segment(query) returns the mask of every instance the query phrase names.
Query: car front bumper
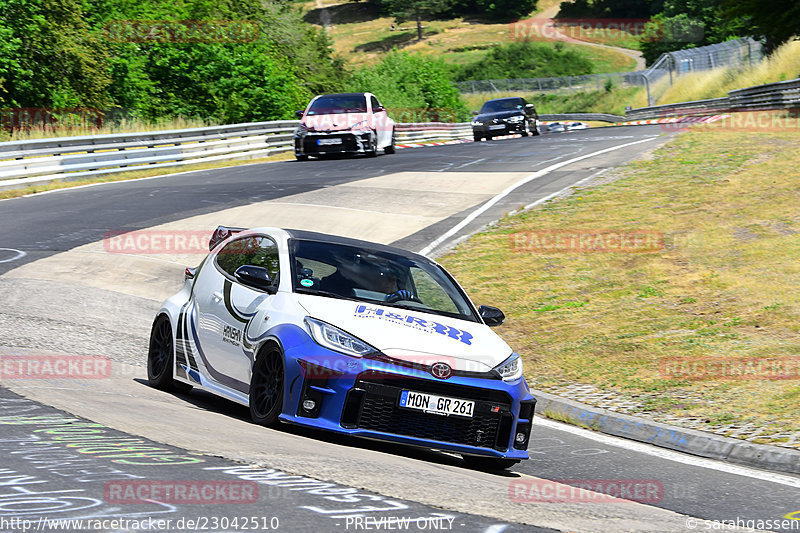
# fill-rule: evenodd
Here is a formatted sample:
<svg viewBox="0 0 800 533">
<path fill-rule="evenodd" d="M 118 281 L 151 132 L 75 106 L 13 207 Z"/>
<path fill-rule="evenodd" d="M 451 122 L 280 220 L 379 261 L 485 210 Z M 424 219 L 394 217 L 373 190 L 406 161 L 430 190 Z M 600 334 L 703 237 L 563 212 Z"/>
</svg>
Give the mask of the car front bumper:
<svg viewBox="0 0 800 533">
<path fill-rule="evenodd" d="M 524 379 L 508 382 L 498 379 L 457 375 L 444 380 L 434 378 L 429 372 L 399 363 L 346 356 L 319 346 L 304 333 L 295 332 L 308 340 L 284 349 L 287 362 L 283 412 L 280 419 L 286 422 L 358 436 L 474 455 L 513 459 L 526 459 L 535 402 Z M 403 390 L 474 401 L 473 417 L 445 416 L 399 407 L 399 397 Z M 307 400 L 313 401 L 314 408 L 306 409 Z M 518 440 L 518 433 L 525 437 Z"/>
<path fill-rule="evenodd" d="M 310 156 L 341 153 L 350 154 L 367 153 L 374 144 L 373 132 L 351 132 L 347 131 L 330 133 L 312 132 L 294 136 L 294 145 L 295 155 L 302 156 Z"/>
<path fill-rule="evenodd" d="M 491 123 L 486 123 L 479 125 L 473 124 L 472 127 L 474 135 L 487 136 L 487 135 L 498 136 L 525 132 L 525 121 L 511 123 L 507 122 Z M 531 128 L 533 128 L 533 124 L 531 124 Z"/>
</svg>

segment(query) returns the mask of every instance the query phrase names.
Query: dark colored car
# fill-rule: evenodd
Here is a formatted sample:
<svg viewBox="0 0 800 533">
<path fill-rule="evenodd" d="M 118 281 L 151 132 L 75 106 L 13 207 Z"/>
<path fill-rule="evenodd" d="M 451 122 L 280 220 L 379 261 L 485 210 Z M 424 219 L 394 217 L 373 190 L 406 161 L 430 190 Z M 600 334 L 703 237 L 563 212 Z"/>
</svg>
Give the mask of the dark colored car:
<svg viewBox="0 0 800 533">
<path fill-rule="evenodd" d="M 474 140 L 477 142 L 485 138 L 489 141 L 492 137 L 519 133 L 523 136 L 534 135 L 539 135 L 538 126 L 538 115 L 533 105 L 520 97 L 509 97 L 490 100 L 484 103 L 481 109 L 472 120 L 472 125 Z"/>
</svg>

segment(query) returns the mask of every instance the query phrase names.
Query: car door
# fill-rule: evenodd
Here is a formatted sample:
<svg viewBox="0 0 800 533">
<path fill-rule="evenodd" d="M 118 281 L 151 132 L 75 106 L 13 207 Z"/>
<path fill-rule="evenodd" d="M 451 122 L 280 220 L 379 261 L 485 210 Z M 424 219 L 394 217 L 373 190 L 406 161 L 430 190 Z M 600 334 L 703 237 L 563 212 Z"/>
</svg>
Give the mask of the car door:
<svg viewBox="0 0 800 533">
<path fill-rule="evenodd" d="M 378 139 L 377 140 L 379 147 L 384 147 L 391 144 L 392 124 L 385 109 L 374 95 L 370 95 L 370 104 Z"/>
<path fill-rule="evenodd" d="M 248 392 L 253 360 L 255 356 L 254 347 L 248 339 L 248 329 L 252 321 L 269 315 L 271 302 L 274 298 L 271 293 L 248 287 L 237 281 L 234 274 L 239 267 L 246 265 L 262 266 L 268 269 L 276 290 L 279 277 L 279 255 L 275 240 L 265 235 L 250 234 L 232 240 L 225 244 L 201 276 L 208 270 L 207 279 L 198 279 L 198 284 L 205 290 L 196 293 L 198 312 L 198 335 L 203 358 L 211 378 L 222 384 L 244 393 Z"/>
</svg>

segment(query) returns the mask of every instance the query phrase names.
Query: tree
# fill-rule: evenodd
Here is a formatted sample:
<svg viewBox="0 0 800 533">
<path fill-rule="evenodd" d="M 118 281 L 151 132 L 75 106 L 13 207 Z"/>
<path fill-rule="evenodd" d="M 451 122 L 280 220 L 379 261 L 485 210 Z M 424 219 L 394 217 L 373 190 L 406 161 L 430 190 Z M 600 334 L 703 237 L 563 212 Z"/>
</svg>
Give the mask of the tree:
<svg viewBox="0 0 800 533">
<path fill-rule="evenodd" d="M 393 16 L 398 24 L 413 20 L 416 21 L 418 39 L 420 42 L 423 38 L 423 33 L 422 22 L 423 18 L 428 18 L 443 14 L 450 8 L 450 0 L 384 0 L 381 5 L 389 14 Z"/>
<path fill-rule="evenodd" d="M 766 51 L 770 53 L 789 40 L 794 36 L 800 35 L 800 4 L 795 0 L 724 0 L 722 13 L 727 21 L 743 18 L 750 23 L 749 35 L 758 38 L 764 38 Z"/>
<path fill-rule="evenodd" d="M 405 52 L 393 51 L 386 55 L 380 63 L 374 66 L 362 68 L 354 72 L 346 88 L 355 92 L 369 91 L 375 93 L 395 120 L 401 122 L 434 121 L 456 122 L 467 119 L 468 111 L 460 93 L 451 82 L 448 67 L 442 60 Z"/>
<path fill-rule="evenodd" d="M 0 0 L 0 43 L 0 77 L 2 84 L 0 103 L 17 107 L 105 107 L 110 101 L 107 89 L 110 83 L 108 56 L 98 36 L 91 31 L 84 19 L 81 4 L 75 0 Z"/>
</svg>

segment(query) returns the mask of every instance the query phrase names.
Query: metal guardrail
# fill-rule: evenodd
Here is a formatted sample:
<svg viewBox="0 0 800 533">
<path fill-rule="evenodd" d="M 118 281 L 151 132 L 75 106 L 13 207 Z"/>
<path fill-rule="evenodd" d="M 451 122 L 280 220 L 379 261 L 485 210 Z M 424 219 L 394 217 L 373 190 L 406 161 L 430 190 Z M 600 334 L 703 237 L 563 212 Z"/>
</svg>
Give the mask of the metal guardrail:
<svg viewBox="0 0 800 533">
<path fill-rule="evenodd" d="M 213 162 L 262 158 L 293 150 L 293 131 L 300 122 L 291 120 L 239 124 L 189 129 L 27 140 L 0 143 L 0 191 L 45 183 L 57 180 L 67 181 L 100 175 Z M 470 124 L 428 123 L 396 124 L 398 143 L 413 143 L 467 138 L 471 136 Z"/>
<path fill-rule="evenodd" d="M 639 120 L 669 117 L 679 115 L 704 115 L 722 112 L 751 111 L 793 108 L 800 107 L 800 78 L 792 80 L 772 83 L 730 91 L 727 97 L 695 101 L 633 109 L 626 112 L 625 120 Z"/>
<path fill-rule="evenodd" d="M 567 114 L 539 114 L 539 119 L 546 121 L 590 121 L 613 122 L 611 123 L 624 121 L 626 117 L 611 114 L 597 113 L 569 113 Z"/>
</svg>

